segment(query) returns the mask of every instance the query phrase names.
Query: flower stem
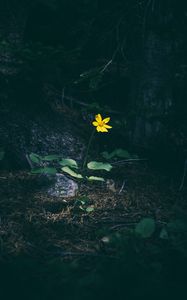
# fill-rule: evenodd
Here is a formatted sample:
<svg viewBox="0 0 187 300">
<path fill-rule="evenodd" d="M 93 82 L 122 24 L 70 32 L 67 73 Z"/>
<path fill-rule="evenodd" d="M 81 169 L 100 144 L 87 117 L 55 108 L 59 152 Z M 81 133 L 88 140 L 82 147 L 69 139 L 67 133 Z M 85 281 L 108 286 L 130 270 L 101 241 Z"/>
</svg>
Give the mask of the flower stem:
<svg viewBox="0 0 187 300">
<path fill-rule="evenodd" d="M 89 150 L 94 136 L 95 130 L 95 128 L 92 132 L 92 133 L 90 137 L 86 151 L 85 156 L 83 163 L 82 169 L 84 169 L 87 162 Z"/>
</svg>

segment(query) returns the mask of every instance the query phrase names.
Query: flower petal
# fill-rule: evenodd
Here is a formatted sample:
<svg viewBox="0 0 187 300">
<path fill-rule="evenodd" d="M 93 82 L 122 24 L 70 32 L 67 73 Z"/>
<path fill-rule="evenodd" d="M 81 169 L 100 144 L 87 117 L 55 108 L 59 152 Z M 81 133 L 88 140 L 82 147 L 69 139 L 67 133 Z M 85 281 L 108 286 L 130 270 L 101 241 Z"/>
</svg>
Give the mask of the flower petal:
<svg viewBox="0 0 187 300">
<path fill-rule="evenodd" d="M 104 126 L 102 127 L 101 128 L 101 132 L 108 132 L 108 131 Z"/>
<path fill-rule="evenodd" d="M 109 129 L 113 127 L 111 126 L 110 126 L 106 124 L 104 126 L 105 128 L 109 128 Z"/>
<path fill-rule="evenodd" d="M 109 122 L 110 121 L 110 117 L 106 117 L 108 118 L 103 119 L 103 121 L 105 124 Z"/>
<path fill-rule="evenodd" d="M 101 132 L 102 128 L 103 127 L 97 126 L 96 129 L 98 132 Z"/>
<path fill-rule="evenodd" d="M 102 120 L 101 114 L 97 114 L 95 117 L 95 118 L 97 122 L 101 122 Z"/>
<path fill-rule="evenodd" d="M 94 121 L 92 122 L 93 126 L 98 126 L 98 122 Z"/>
</svg>

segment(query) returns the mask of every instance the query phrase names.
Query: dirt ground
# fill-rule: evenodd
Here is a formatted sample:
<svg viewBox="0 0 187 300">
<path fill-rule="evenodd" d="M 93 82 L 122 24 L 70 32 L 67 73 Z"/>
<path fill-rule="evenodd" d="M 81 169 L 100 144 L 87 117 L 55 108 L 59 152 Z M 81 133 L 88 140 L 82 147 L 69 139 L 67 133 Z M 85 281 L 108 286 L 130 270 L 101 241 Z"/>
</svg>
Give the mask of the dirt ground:
<svg viewBox="0 0 187 300">
<path fill-rule="evenodd" d="M 81 184 L 79 193 L 75 198 L 67 199 L 49 197 L 43 192 L 37 184 L 37 178 L 27 172 L 2 172 L 0 175 L 0 247 L 1 259 L 5 259 L 9 257 L 24 254 L 34 257 L 51 257 L 56 256 L 67 257 L 73 257 L 77 255 L 94 255 L 108 251 L 103 248 L 103 243 L 106 233 L 123 230 L 125 228 L 134 228 L 135 224 L 143 217 L 148 216 L 155 218 L 158 227 L 162 225 L 173 217 L 179 204 L 182 211 L 186 206 L 185 193 L 178 191 L 178 182 L 170 176 L 161 174 L 149 167 L 147 163 L 142 162 L 125 165 L 117 169 L 110 175 L 113 180 L 107 181 L 107 184 Z M 86 203 L 83 208 L 92 207 L 92 212 L 82 211 L 80 201 L 86 199 Z"/>
</svg>

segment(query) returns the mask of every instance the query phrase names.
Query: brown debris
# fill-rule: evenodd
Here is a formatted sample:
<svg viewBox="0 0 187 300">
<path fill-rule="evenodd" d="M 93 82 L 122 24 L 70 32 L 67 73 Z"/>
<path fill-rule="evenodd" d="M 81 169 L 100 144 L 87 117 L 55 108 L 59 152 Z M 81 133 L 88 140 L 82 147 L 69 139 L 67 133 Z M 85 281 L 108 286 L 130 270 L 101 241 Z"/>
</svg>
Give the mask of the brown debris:
<svg viewBox="0 0 187 300">
<path fill-rule="evenodd" d="M 111 232 L 119 230 L 122 228 L 133 228 L 138 221 L 143 217 L 148 216 L 154 217 L 158 223 L 163 223 L 172 218 L 177 201 L 180 201 L 180 205 L 186 206 L 183 195 L 177 191 L 177 187 L 173 184 L 172 179 L 151 170 L 145 165 L 133 165 L 126 166 L 121 178 L 125 178 L 126 183 L 120 194 L 118 193 L 123 183 L 116 179 L 116 190 L 107 189 L 107 185 L 97 184 L 81 185 L 78 197 L 69 199 L 52 198 L 46 195 L 33 186 L 33 176 L 25 172 L 9 173 L 4 173 L 0 174 L 0 256 L 3 257 L 15 256 L 23 253 L 28 255 L 44 257 L 50 255 L 80 254 L 93 255 L 101 250 L 101 241 L 104 236 L 100 236 L 100 230 L 107 230 Z M 94 212 L 87 212 L 80 209 L 77 203 L 77 199 L 82 196 L 87 197 L 90 205 L 94 207 Z"/>
</svg>

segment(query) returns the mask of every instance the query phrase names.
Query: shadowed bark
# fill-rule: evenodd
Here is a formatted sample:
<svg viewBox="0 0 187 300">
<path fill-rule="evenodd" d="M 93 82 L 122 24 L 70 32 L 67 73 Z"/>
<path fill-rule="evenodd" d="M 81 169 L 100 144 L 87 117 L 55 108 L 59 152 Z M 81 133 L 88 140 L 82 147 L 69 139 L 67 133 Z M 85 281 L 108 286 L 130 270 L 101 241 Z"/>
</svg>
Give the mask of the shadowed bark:
<svg viewBox="0 0 187 300">
<path fill-rule="evenodd" d="M 173 42 L 171 33 L 172 31 L 172 16 L 169 5 L 160 3 L 155 7 L 147 7 L 143 28 L 143 39 L 141 52 L 142 54 L 140 60 L 139 69 L 133 80 L 133 87 L 132 104 L 134 108 L 135 117 L 134 120 L 134 129 L 131 137 L 134 144 L 146 146 L 150 143 L 154 143 L 155 137 L 159 135 L 162 128 L 162 134 L 164 134 L 164 128 L 162 122 L 162 120 L 169 111 L 172 104 L 172 87 L 173 65 L 173 60 L 174 56 L 173 49 Z"/>
<path fill-rule="evenodd" d="M 15 59 L 15 54 L 14 56 L 15 51 L 19 49 L 23 41 L 25 26 L 30 8 L 32 4 L 29 3 L 29 1 L 18 1 L 2 0 L 0 3 L 0 41 L 1 45 L 0 52 L 0 75 L 8 75 L 15 74 L 17 71 L 19 63 Z"/>
</svg>

